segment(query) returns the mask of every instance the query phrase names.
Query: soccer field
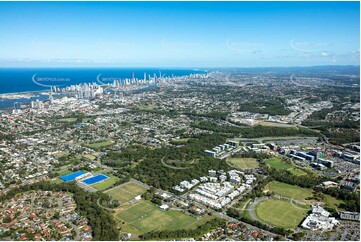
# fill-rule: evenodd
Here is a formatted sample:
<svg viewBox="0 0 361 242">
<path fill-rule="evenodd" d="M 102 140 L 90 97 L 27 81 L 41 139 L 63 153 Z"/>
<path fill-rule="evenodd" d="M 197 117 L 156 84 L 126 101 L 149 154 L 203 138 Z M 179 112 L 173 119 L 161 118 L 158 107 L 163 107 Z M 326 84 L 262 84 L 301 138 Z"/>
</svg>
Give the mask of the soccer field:
<svg viewBox="0 0 361 242">
<path fill-rule="evenodd" d="M 292 165 L 278 158 L 274 157 L 272 158 L 268 158 L 270 159 L 265 160 L 266 164 L 272 168 L 279 169 L 287 169 L 292 168 Z"/>
<path fill-rule="evenodd" d="M 277 195 L 292 198 L 299 201 L 303 202 L 307 202 L 306 198 L 308 197 L 312 197 L 313 195 L 312 189 L 305 188 L 301 188 L 301 187 L 275 181 L 268 184 L 267 185 L 268 189 L 273 192 Z"/>
<path fill-rule="evenodd" d="M 298 226 L 306 216 L 309 209 L 304 206 L 301 206 L 286 200 L 271 199 L 269 200 L 263 201 L 256 205 L 255 209 L 255 213 L 258 218 L 263 222 L 279 227 L 284 228 L 294 228 Z"/>
<path fill-rule="evenodd" d="M 241 169 L 246 169 L 257 168 L 260 166 L 255 158 L 228 158 L 227 161 L 228 164 L 233 167 Z"/>
<path fill-rule="evenodd" d="M 193 217 L 185 214 L 179 211 L 161 211 L 160 208 L 153 204 L 149 201 L 142 200 L 121 211 L 115 215 L 117 218 L 126 223 L 124 227 L 123 226 L 123 231 L 133 233 L 139 235 L 150 231 L 157 230 L 175 230 L 184 229 L 190 227 L 194 224 L 200 221 Z"/>
<path fill-rule="evenodd" d="M 120 201 L 121 204 L 123 204 L 132 200 L 136 197 L 136 196 L 141 195 L 148 189 L 144 187 L 133 182 L 127 182 L 127 183 L 105 192 L 105 193 L 109 195 L 113 198 L 119 201 Z"/>
</svg>

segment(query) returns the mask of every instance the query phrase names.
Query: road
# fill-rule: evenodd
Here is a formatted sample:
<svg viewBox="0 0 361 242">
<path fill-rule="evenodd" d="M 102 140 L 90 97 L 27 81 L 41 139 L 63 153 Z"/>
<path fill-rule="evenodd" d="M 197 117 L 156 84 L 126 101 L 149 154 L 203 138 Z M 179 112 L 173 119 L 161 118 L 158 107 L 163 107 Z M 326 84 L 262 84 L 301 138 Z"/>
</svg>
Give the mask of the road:
<svg viewBox="0 0 361 242">
<path fill-rule="evenodd" d="M 242 224 L 246 226 L 247 228 L 255 230 L 261 231 L 266 234 L 272 235 L 273 236 L 277 236 L 276 234 L 269 232 L 271 231 L 264 230 L 260 228 L 254 226 L 229 216 L 224 213 L 216 211 L 207 207 L 206 206 L 195 201 L 191 201 L 199 207 L 203 209 L 208 212 L 210 212 L 216 215 L 221 218 L 225 219 L 225 220 Z M 182 198 L 187 199 L 187 195 L 188 193 L 181 195 Z"/>
<path fill-rule="evenodd" d="M 165 155 L 163 158 L 162 156 L 161 163 L 166 167 L 172 169 L 179 170 L 183 170 L 193 168 L 191 167 L 177 167 L 171 166 L 165 163 L 164 161 Z"/>
<path fill-rule="evenodd" d="M 252 219 L 253 220 L 257 221 L 259 220 L 255 214 L 254 215 L 255 206 L 260 202 L 265 201 L 269 199 L 268 197 L 262 197 L 258 199 L 257 199 L 252 202 L 250 202 L 250 205 L 248 209 L 247 208 L 248 213 Z M 267 225 L 271 226 L 268 224 L 267 224 Z"/>
</svg>

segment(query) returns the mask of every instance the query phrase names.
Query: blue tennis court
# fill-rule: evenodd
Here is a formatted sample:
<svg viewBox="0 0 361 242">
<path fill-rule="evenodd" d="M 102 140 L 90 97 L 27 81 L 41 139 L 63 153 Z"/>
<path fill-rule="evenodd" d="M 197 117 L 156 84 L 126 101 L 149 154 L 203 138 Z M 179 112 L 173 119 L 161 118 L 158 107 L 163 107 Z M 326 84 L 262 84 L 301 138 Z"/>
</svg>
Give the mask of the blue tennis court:
<svg viewBox="0 0 361 242">
<path fill-rule="evenodd" d="M 59 178 L 65 182 L 67 182 L 75 180 L 75 178 L 80 176 L 86 173 L 82 171 L 78 171 L 64 176 L 62 176 Z"/>
<path fill-rule="evenodd" d="M 109 177 L 103 174 L 98 174 L 98 175 L 82 180 L 82 182 L 88 185 L 93 185 L 91 184 L 97 183 L 106 179 L 109 178 Z"/>
</svg>

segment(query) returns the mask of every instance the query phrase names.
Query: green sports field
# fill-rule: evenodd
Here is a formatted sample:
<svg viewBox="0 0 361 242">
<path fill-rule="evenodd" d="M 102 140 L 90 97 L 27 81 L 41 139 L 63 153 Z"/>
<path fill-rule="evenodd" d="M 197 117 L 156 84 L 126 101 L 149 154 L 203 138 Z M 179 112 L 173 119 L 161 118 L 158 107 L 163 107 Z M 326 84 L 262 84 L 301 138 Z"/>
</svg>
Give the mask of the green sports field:
<svg viewBox="0 0 361 242">
<path fill-rule="evenodd" d="M 259 166 L 259 164 L 255 158 L 228 158 L 227 161 L 228 164 L 233 167 L 240 169 L 245 169 L 258 168 Z"/>
<path fill-rule="evenodd" d="M 58 171 L 59 176 L 64 176 L 69 174 L 73 172 L 74 171 L 67 170 L 69 169 L 64 169 L 65 170 L 61 170 L 59 173 Z"/>
<path fill-rule="evenodd" d="M 70 122 L 68 123 L 73 122 L 74 122 L 78 119 L 76 118 L 62 118 L 64 119 L 59 119 L 60 122 Z"/>
<path fill-rule="evenodd" d="M 102 191 L 107 189 L 116 183 L 116 182 L 120 179 L 114 176 L 110 176 L 109 178 L 101 182 L 97 183 L 91 186 L 94 188 L 98 190 L 98 191 Z"/>
<path fill-rule="evenodd" d="M 121 204 L 123 204 L 132 200 L 136 197 L 136 196 L 141 195 L 148 189 L 144 187 L 133 182 L 127 182 L 127 183 L 105 192 L 105 193 L 110 195 L 113 198 L 119 201 L 120 201 Z"/>
<path fill-rule="evenodd" d="M 303 206 L 298 205 L 289 201 L 284 200 L 272 199 L 268 199 L 270 200 L 263 201 L 256 205 L 255 209 L 255 213 L 259 220 L 266 223 L 279 227 L 284 228 L 288 228 L 292 229 L 298 226 L 306 216 L 309 209 L 309 207 Z"/>
<path fill-rule="evenodd" d="M 307 202 L 306 198 L 308 197 L 312 197 L 313 195 L 312 189 L 305 188 L 301 188 L 301 187 L 275 181 L 270 183 L 265 186 L 271 191 L 275 193 L 275 195 L 280 195 L 280 196 L 292 198 L 299 201 L 303 202 Z"/>
<path fill-rule="evenodd" d="M 83 145 L 89 148 L 96 149 L 112 145 L 113 143 L 113 141 L 111 140 L 107 140 L 100 142 L 88 143 L 84 143 Z"/>
<path fill-rule="evenodd" d="M 274 157 L 266 160 L 265 161 L 268 166 L 275 169 L 282 170 L 288 170 L 294 175 L 298 176 L 307 175 L 307 173 L 297 168 L 295 168 L 293 164 L 290 164 L 276 157 Z"/>
<path fill-rule="evenodd" d="M 272 158 L 270 158 L 266 160 L 265 161 L 268 166 L 272 168 L 279 169 L 287 169 L 292 168 L 292 165 L 278 158 L 274 157 Z"/>
<path fill-rule="evenodd" d="M 198 220 L 194 217 L 185 214 L 179 211 L 161 211 L 159 207 L 153 204 L 149 201 L 142 200 L 119 212 L 114 216 L 121 221 L 125 222 L 125 226 L 122 227 L 122 231 L 132 233 L 138 235 L 151 231 L 156 230 L 176 230 L 189 228 L 193 228 L 193 225 L 197 224 L 201 224 L 203 219 L 202 220 Z M 207 219 L 205 217 L 204 223 Z"/>
</svg>

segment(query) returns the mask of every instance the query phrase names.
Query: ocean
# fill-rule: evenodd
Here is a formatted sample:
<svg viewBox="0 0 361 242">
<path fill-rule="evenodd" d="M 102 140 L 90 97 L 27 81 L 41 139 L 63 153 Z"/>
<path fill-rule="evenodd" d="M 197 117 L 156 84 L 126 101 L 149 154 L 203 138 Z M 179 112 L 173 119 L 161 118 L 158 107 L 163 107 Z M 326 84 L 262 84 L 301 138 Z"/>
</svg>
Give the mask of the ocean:
<svg viewBox="0 0 361 242">
<path fill-rule="evenodd" d="M 42 100 L 46 100 L 48 95 L 42 95 L 40 91 L 49 91 L 51 86 L 56 86 L 61 88 L 72 85 L 83 83 L 93 83 L 102 84 L 98 82 L 100 80 L 104 83 L 112 83 L 114 79 L 131 79 L 134 72 L 134 78 L 143 79 L 146 72 L 146 79 L 155 75 L 158 77 L 161 75 L 165 77 L 174 75 L 175 76 L 181 76 L 199 73 L 205 73 L 205 71 L 188 69 L 177 69 L 155 68 L 0 68 L 0 94 L 4 94 L 28 92 L 35 92 L 39 91 L 40 93 L 29 98 L 4 99 L 0 95 L 0 109 L 13 107 L 15 102 L 29 102 L 37 99 Z"/>
</svg>

